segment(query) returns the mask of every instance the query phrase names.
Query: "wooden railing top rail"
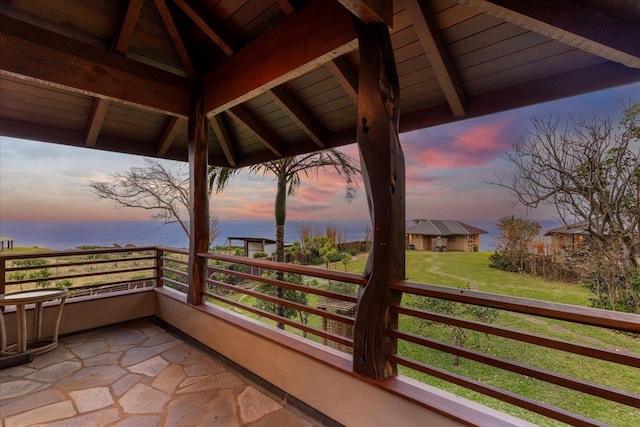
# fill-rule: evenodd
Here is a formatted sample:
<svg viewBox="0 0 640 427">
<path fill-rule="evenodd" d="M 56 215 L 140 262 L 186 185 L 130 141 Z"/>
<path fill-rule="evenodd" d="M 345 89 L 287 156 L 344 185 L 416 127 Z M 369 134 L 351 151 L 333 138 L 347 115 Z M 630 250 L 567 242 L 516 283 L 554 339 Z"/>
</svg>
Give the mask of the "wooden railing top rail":
<svg viewBox="0 0 640 427">
<path fill-rule="evenodd" d="M 250 258 L 212 253 L 199 253 L 198 255 L 206 258 L 252 266 L 269 269 L 315 277 L 331 280 L 359 285 L 363 285 L 367 283 L 367 279 L 360 275 L 355 274 L 305 266 L 294 264 L 286 264 L 273 261 L 269 261 Z"/>
<path fill-rule="evenodd" d="M 397 281 L 391 285 L 391 289 L 416 295 L 438 298 L 453 301 L 478 305 L 561 320 L 637 333 L 640 332 L 640 315 L 558 303 L 502 295 L 464 289 L 448 288 L 440 286 L 416 283 L 405 281 Z"/>
<path fill-rule="evenodd" d="M 77 256 L 97 254 L 112 253 L 140 252 L 147 251 L 155 251 L 157 247 L 151 246 L 142 246 L 138 247 L 107 248 L 101 249 L 69 250 L 50 252 L 40 252 L 19 254 L 7 253 L 0 254 L 0 259 L 10 260 L 17 259 L 47 258 L 56 257 Z"/>
<path fill-rule="evenodd" d="M 189 251 L 186 249 L 175 248 L 166 246 L 158 246 L 153 249 L 155 249 L 167 252 L 176 253 L 184 255 L 188 255 Z"/>
</svg>

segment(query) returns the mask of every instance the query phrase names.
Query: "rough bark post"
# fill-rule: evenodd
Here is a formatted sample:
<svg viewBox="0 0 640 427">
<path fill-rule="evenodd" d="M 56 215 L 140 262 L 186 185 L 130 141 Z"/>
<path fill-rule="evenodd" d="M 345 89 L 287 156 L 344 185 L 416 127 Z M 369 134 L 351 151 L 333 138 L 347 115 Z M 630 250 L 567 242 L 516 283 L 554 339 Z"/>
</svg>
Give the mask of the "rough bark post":
<svg viewBox="0 0 640 427">
<path fill-rule="evenodd" d="M 207 167 L 208 150 L 207 143 L 207 120 L 202 111 L 202 89 L 200 85 L 195 85 L 192 93 L 191 110 L 188 126 L 188 145 L 190 200 L 190 233 L 188 271 L 188 286 L 187 303 L 195 305 L 202 304 L 202 289 L 206 275 L 206 258 L 201 258 L 196 254 L 208 251 L 210 234 L 209 229 L 209 209 Z"/>
<path fill-rule="evenodd" d="M 373 229 L 373 243 L 365 269 L 368 282 L 359 292 L 354 333 L 354 371 L 377 380 L 397 375 L 397 366 L 388 362 L 388 356 L 396 352 L 397 342 L 386 335 L 387 327 L 397 327 L 398 317 L 389 311 L 389 304 L 400 303 L 401 293 L 388 289 L 391 283 L 405 278 L 405 257 L 404 240 L 405 218 L 405 181 L 404 158 L 398 135 L 399 101 L 399 85 L 392 48 L 387 25 L 377 23 L 365 24 L 356 19 L 355 23 L 358 35 L 360 58 L 360 67 L 358 101 L 358 128 L 357 135 L 363 180 L 365 185 Z"/>
<path fill-rule="evenodd" d="M 284 238 L 284 233 L 286 217 L 286 210 L 287 184 L 284 164 L 282 165 L 278 177 L 276 198 L 275 207 L 276 229 L 276 262 L 285 263 Z M 280 304 L 275 304 L 275 310 L 276 314 L 281 317 L 284 317 L 284 306 Z M 284 289 L 281 287 L 277 287 L 276 292 L 276 297 L 284 300 Z M 281 271 L 276 271 L 276 279 L 280 280 L 284 280 L 284 273 Z M 277 327 L 284 330 L 286 325 L 278 321 Z"/>
</svg>

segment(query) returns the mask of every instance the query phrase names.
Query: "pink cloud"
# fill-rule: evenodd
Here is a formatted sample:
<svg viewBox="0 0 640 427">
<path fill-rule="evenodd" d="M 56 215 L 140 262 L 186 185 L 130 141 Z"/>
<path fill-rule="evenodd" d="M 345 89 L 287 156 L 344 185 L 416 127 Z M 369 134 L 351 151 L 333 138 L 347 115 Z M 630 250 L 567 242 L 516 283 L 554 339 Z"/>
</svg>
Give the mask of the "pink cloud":
<svg viewBox="0 0 640 427">
<path fill-rule="evenodd" d="M 407 163 L 416 163 L 428 167 L 444 169 L 453 169 L 480 166 L 486 164 L 508 150 L 513 131 L 510 127 L 512 120 L 502 119 L 502 120 L 457 128 L 449 135 L 431 135 L 429 130 L 419 131 L 405 137 L 405 147 Z"/>
</svg>

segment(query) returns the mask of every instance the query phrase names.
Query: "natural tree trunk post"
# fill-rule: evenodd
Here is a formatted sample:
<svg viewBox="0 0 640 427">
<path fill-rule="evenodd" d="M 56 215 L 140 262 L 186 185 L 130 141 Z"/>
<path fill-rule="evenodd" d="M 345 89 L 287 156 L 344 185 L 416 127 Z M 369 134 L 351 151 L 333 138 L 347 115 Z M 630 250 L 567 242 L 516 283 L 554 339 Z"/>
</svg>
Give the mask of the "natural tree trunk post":
<svg viewBox="0 0 640 427">
<path fill-rule="evenodd" d="M 162 282 L 163 273 L 164 259 L 163 261 L 164 252 L 162 249 L 156 248 L 155 251 L 155 260 L 154 264 L 155 274 L 156 287 L 163 287 L 163 280 Z"/>
<path fill-rule="evenodd" d="M 401 293 L 388 289 L 391 283 L 405 278 L 405 253 L 404 242 L 405 220 L 405 181 L 404 158 L 398 135 L 399 101 L 399 85 L 392 48 L 387 25 L 375 23 L 366 24 L 355 19 L 359 42 L 360 64 L 358 99 L 358 129 L 357 134 L 363 180 L 365 185 L 373 229 L 373 243 L 365 269 L 369 282 L 359 291 L 354 333 L 354 371 L 377 380 L 397 375 L 397 366 L 388 362 L 388 356 L 396 352 L 397 340 L 387 337 L 386 330 L 390 327 L 397 327 L 398 317 L 390 312 L 389 305 L 400 303 Z"/>
<path fill-rule="evenodd" d="M 191 110 L 189 119 L 188 136 L 189 174 L 190 198 L 190 229 L 188 275 L 188 282 L 189 290 L 187 296 L 187 303 L 199 306 L 202 302 L 202 290 L 206 274 L 206 258 L 198 257 L 198 253 L 207 252 L 209 247 L 209 216 L 207 162 L 208 155 L 207 138 L 207 120 L 202 111 L 202 89 L 200 85 L 195 85 L 192 93 Z"/>
</svg>

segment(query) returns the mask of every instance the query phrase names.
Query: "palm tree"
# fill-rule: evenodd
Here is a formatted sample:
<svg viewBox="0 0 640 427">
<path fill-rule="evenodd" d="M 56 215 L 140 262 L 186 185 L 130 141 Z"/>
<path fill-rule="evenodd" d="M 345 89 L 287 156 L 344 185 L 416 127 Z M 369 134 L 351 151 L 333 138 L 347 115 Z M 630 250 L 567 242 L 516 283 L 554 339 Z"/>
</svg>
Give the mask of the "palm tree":
<svg viewBox="0 0 640 427">
<path fill-rule="evenodd" d="M 355 178 L 360 172 L 352 158 L 335 149 L 328 149 L 323 151 L 309 154 L 279 159 L 247 167 L 251 174 L 272 174 L 276 177 L 277 185 L 275 204 L 276 236 L 276 261 L 285 263 L 284 234 L 286 218 L 286 202 L 287 196 L 294 195 L 296 190 L 300 187 L 302 174 L 308 178 L 313 171 L 317 172 L 321 169 L 332 168 L 345 179 L 346 187 L 346 197 L 349 202 L 355 195 L 356 187 Z M 209 185 L 210 191 L 220 192 L 241 169 L 234 169 L 223 167 L 209 166 Z M 276 314 L 283 316 L 283 306 L 276 306 Z M 277 296 L 281 299 L 284 295 L 282 288 L 278 288 Z M 281 279 L 282 273 L 280 272 L 277 277 Z M 278 325 L 282 328 L 285 325 Z"/>
</svg>

